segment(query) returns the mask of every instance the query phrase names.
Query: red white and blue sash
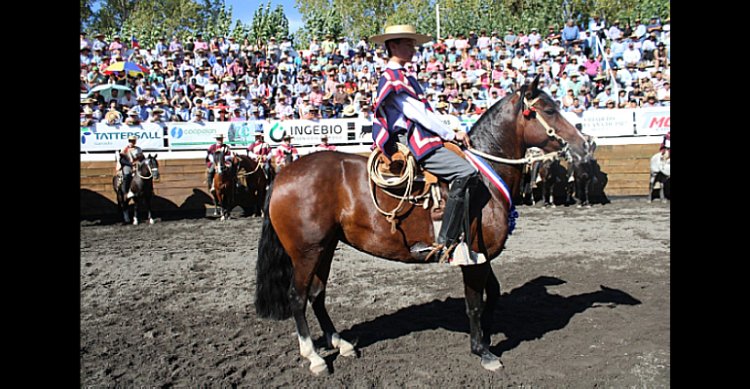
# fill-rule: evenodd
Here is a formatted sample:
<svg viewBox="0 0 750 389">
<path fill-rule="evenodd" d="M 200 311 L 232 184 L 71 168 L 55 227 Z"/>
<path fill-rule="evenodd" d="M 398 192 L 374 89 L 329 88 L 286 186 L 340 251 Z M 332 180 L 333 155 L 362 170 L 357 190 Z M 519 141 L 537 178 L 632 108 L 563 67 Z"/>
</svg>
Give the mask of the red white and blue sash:
<svg viewBox="0 0 750 389">
<path fill-rule="evenodd" d="M 507 201 L 509 208 L 508 220 L 509 226 L 508 234 L 511 235 L 515 227 L 515 220 L 518 216 L 518 212 L 516 211 L 512 201 L 510 189 L 504 181 L 490 165 L 488 162 L 478 155 L 474 154 L 470 150 L 464 149 L 464 153 L 468 162 L 490 181 L 494 187 L 496 187 L 502 196 Z"/>
</svg>

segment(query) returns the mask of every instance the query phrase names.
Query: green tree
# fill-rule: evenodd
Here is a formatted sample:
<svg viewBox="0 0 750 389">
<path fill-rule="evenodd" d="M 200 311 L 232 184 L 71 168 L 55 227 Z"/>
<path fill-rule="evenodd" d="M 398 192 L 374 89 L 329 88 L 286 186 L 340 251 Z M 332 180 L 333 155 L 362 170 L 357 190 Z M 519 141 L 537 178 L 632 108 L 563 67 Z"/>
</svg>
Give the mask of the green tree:
<svg viewBox="0 0 750 389">
<path fill-rule="evenodd" d="M 255 12 L 251 23 L 250 24 L 249 39 L 257 45 L 263 46 L 272 36 L 279 40 L 289 35 L 289 24 L 281 5 L 277 5 L 272 12 L 271 7 L 270 0 L 267 4 L 258 8 Z"/>
</svg>

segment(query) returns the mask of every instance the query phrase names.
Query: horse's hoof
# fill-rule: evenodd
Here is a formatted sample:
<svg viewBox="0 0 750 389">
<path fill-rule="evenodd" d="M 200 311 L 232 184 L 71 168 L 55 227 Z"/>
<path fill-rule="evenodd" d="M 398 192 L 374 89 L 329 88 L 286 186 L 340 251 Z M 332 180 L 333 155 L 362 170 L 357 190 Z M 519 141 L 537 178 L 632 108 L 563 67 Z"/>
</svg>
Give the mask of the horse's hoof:
<svg viewBox="0 0 750 389">
<path fill-rule="evenodd" d="M 319 362 L 311 364 L 310 369 L 313 375 L 317 376 L 323 373 L 327 373 L 328 371 L 327 366 L 324 360 L 321 359 Z"/>
<path fill-rule="evenodd" d="M 220 219 L 222 221 L 226 220 L 224 215 L 222 215 Z"/>
<path fill-rule="evenodd" d="M 149 224 L 153 225 L 154 223 L 154 219 L 150 218 L 149 219 Z"/>
<path fill-rule="evenodd" d="M 499 369 L 504 367 L 502 363 L 499 358 L 493 355 L 491 356 L 483 356 L 481 359 L 481 366 L 487 370 L 494 371 L 500 370 Z"/>
<path fill-rule="evenodd" d="M 577 207 L 577 208 L 581 208 L 584 206 L 582 204 L 578 204 Z"/>
<path fill-rule="evenodd" d="M 134 225 L 138 225 L 139 223 L 137 219 L 134 219 L 133 224 Z"/>
<path fill-rule="evenodd" d="M 348 357 L 352 357 L 357 356 L 357 354 L 352 344 L 348 343 L 342 345 L 339 349 L 339 353 L 341 356 Z"/>
<path fill-rule="evenodd" d="M 663 203 L 667 203 L 667 200 L 666 199 L 662 199 L 661 202 Z"/>
</svg>

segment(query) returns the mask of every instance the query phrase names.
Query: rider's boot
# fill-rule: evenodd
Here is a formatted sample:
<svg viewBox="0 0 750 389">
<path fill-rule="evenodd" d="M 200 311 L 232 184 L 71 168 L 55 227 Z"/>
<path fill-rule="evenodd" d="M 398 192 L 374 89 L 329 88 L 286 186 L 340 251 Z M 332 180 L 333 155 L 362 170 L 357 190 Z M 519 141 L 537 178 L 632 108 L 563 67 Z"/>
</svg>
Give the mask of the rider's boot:
<svg viewBox="0 0 750 389">
<path fill-rule="evenodd" d="M 132 180 L 132 175 L 130 174 L 124 174 L 123 177 L 123 193 L 126 193 L 126 199 L 130 199 L 134 197 L 134 194 L 130 188 Z"/>
<path fill-rule="evenodd" d="M 211 193 L 215 192 L 214 181 L 215 171 L 211 170 L 209 170 L 207 178 L 209 188 L 209 192 Z"/>
<path fill-rule="evenodd" d="M 458 239 L 465 226 L 465 216 L 468 207 L 466 195 L 470 188 L 474 186 L 478 177 L 476 172 L 469 176 L 456 178 L 450 188 L 445 208 L 441 227 L 435 242 L 432 246 L 419 242 L 410 248 L 411 253 L 417 253 L 429 250 L 425 260 L 437 258 L 442 262 L 446 262 L 459 242 Z"/>
</svg>

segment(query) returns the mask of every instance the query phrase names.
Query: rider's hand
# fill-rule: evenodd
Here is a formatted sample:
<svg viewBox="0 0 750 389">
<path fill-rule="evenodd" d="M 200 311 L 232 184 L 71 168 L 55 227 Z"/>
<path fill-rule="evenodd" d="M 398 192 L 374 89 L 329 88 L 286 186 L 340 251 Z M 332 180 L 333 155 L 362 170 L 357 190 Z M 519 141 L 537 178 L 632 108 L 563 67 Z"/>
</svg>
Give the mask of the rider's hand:
<svg viewBox="0 0 750 389">
<path fill-rule="evenodd" d="M 460 142 L 464 144 L 467 147 L 471 147 L 469 136 L 466 132 L 462 131 L 459 131 L 455 133 L 455 140 Z"/>
</svg>

